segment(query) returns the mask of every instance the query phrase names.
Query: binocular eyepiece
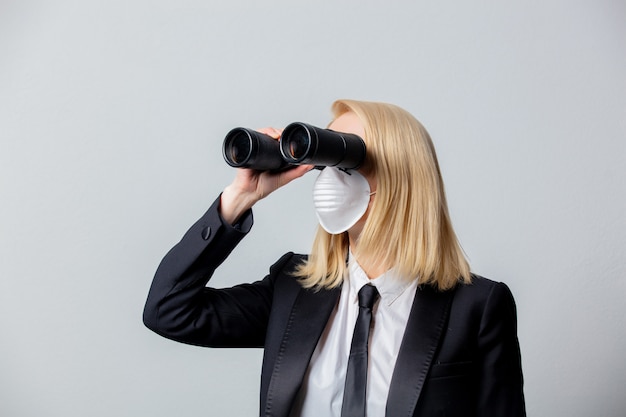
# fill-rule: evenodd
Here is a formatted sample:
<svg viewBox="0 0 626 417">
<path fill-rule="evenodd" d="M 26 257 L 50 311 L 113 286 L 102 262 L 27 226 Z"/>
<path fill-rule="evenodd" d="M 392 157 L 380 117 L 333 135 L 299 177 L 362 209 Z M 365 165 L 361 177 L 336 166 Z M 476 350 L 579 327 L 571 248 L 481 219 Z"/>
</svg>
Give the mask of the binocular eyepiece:
<svg viewBox="0 0 626 417">
<path fill-rule="evenodd" d="M 239 127 L 232 130 L 226 135 L 223 144 L 223 155 L 226 162 L 232 167 L 249 168 L 260 170 L 281 170 L 290 165 L 308 164 L 318 166 L 331 166 L 346 169 L 355 169 L 362 165 L 365 158 L 366 150 L 365 143 L 358 135 L 343 133 L 317 127 L 299 122 L 287 125 L 278 141 L 267 135 L 248 129 Z"/>
</svg>

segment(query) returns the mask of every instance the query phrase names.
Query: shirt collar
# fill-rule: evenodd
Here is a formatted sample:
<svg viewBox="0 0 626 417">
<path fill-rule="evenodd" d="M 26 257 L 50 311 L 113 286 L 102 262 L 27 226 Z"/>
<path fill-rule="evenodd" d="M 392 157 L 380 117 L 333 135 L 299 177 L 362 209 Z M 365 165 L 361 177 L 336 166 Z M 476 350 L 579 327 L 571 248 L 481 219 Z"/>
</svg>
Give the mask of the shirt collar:
<svg viewBox="0 0 626 417">
<path fill-rule="evenodd" d="M 387 306 L 391 306 L 396 299 L 411 285 L 411 281 L 402 278 L 392 269 L 373 279 L 369 279 L 367 275 L 350 252 L 348 257 L 349 279 L 349 283 L 353 296 L 353 301 L 358 303 L 358 292 L 364 285 L 369 284 L 374 285 L 377 289 L 380 295 L 381 299 Z"/>
</svg>

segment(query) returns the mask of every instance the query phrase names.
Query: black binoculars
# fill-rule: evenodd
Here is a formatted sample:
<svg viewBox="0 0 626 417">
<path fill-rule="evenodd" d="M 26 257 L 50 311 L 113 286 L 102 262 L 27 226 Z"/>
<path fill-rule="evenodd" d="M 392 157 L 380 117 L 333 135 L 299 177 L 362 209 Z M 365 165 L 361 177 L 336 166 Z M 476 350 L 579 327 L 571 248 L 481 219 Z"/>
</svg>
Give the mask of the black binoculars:
<svg viewBox="0 0 626 417">
<path fill-rule="evenodd" d="M 346 169 L 356 169 L 362 164 L 365 158 L 366 150 L 365 143 L 358 135 L 343 133 L 317 127 L 299 122 L 295 122 L 288 125 L 284 130 L 279 141 L 269 136 L 250 129 L 240 127 L 232 129 L 226 136 L 223 143 L 223 155 L 226 162 L 233 167 L 261 170 L 280 170 L 292 165 L 310 164 L 320 167 L 330 166 Z"/>
</svg>

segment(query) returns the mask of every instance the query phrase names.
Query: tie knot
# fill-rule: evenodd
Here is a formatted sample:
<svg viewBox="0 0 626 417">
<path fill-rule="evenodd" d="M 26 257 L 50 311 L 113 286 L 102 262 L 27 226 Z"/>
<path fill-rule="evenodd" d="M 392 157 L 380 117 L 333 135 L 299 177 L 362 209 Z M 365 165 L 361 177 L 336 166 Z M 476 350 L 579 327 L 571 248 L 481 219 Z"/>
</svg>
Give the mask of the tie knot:
<svg viewBox="0 0 626 417">
<path fill-rule="evenodd" d="M 379 295 L 379 294 L 375 286 L 368 284 L 362 287 L 359 291 L 358 295 L 359 303 L 359 307 L 363 307 L 367 308 L 371 310 Z"/>
</svg>

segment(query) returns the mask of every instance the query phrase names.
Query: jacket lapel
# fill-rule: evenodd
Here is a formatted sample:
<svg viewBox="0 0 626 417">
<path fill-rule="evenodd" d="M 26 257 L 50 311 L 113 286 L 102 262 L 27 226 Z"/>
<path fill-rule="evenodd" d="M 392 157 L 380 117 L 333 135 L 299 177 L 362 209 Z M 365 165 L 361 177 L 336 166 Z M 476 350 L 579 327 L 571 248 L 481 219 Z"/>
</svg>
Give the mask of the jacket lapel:
<svg viewBox="0 0 626 417">
<path fill-rule="evenodd" d="M 274 366 L 268 389 L 265 411 L 265 416 L 285 416 L 289 414 L 292 403 L 300 387 L 311 357 L 314 350 L 340 294 L 341 287 L 328 291 L 322 290 L 318 292 L 304 289 L 300 290 L 292 308 Z"/>
<path fill-rule="evenodd" d="M 386 409 L 386 414 L 392 416 L 412 416 L 434 357 L 439 345 L 442 334 L 448 320 L 452 300 L 454 291 L 438 292 L 430 286 L 418 287 L 396 363 L 390 386 Z"/>
</svg>

